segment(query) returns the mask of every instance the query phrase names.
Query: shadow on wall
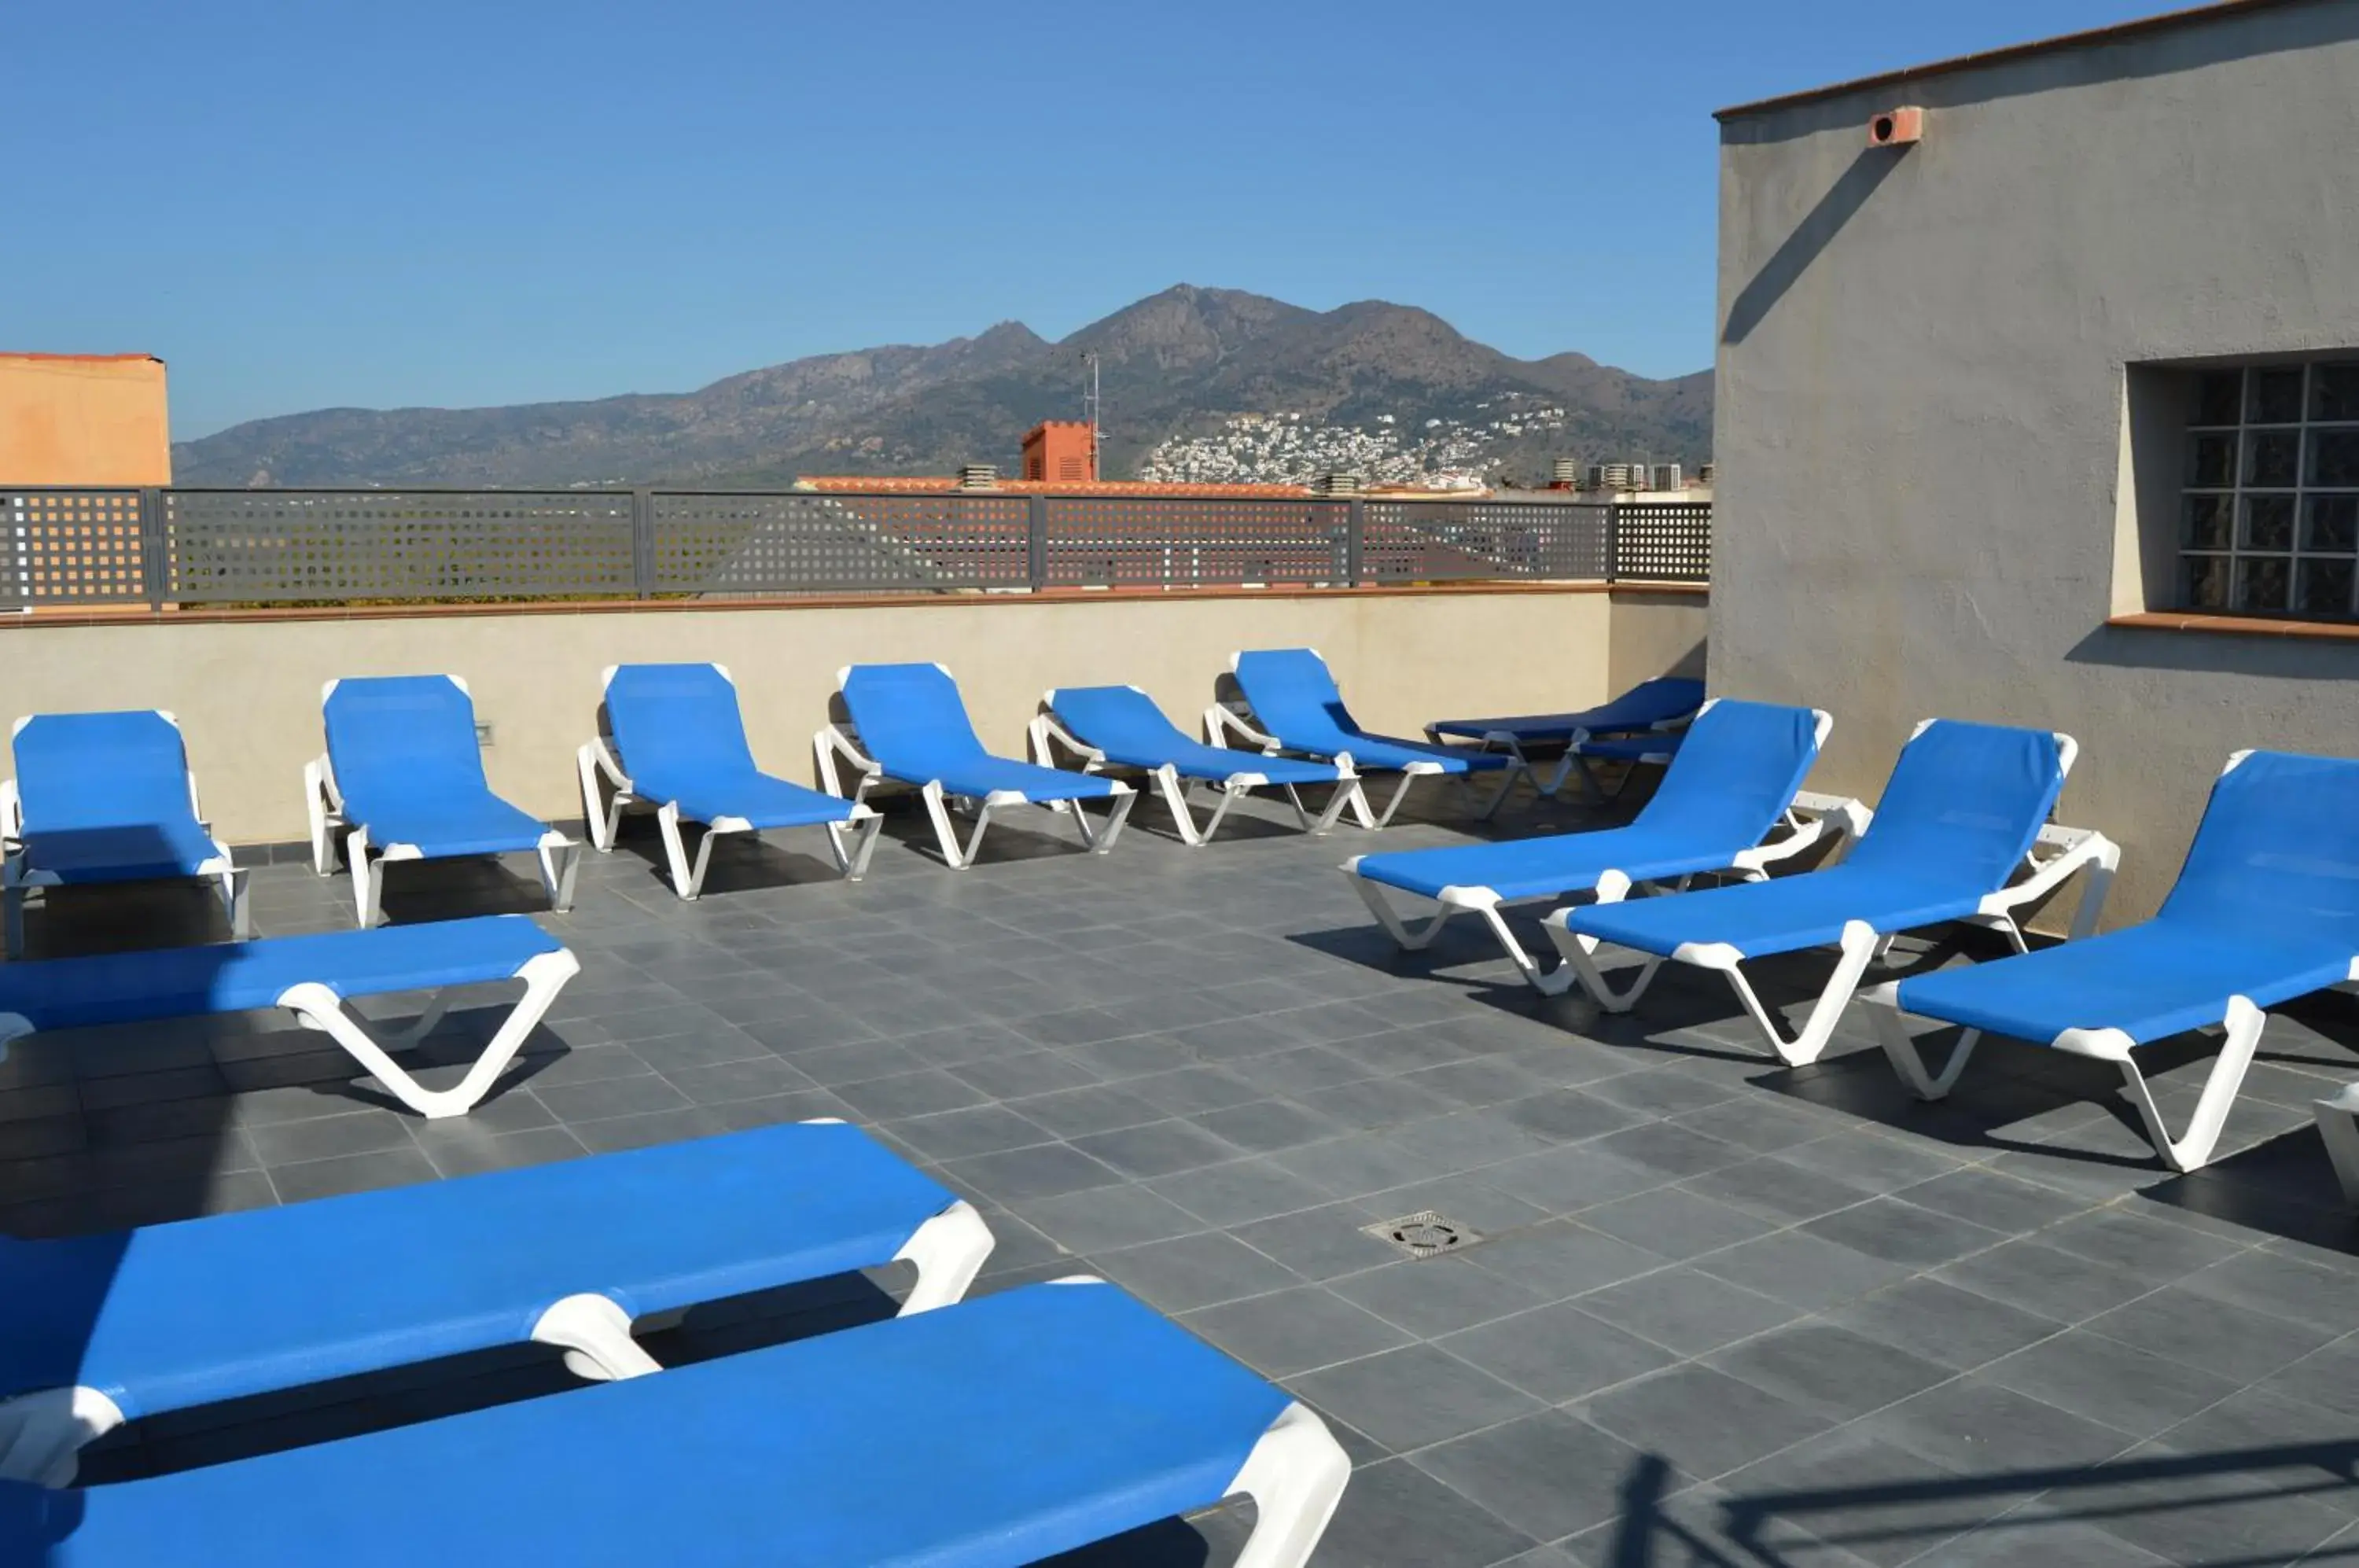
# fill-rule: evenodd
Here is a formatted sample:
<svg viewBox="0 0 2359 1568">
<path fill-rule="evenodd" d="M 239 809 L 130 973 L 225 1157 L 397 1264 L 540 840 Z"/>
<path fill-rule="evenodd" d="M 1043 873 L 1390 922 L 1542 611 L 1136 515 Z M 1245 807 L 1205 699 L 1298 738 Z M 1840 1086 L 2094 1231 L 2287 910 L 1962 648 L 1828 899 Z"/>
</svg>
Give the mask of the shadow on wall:
<svg viewBox="0 0 2359 1568">
<path fill-rule="evenodd" d="M 1731 345 L 1743 343 L 1804 273 L 1906 155 L 1887 149 L 1864 149 L 1732 301 L 1722 341 Z"/>
<path fill-rule="evenodd" d="M 2066 654 L 2067 662 L 2111 668 L 2216 674 L 2239 678 L 2344 682 L 2359 676 L 2359 641 L 2228 632 L 2185 631 L 2153 626 L 2098 625 Z"/>
</svg>

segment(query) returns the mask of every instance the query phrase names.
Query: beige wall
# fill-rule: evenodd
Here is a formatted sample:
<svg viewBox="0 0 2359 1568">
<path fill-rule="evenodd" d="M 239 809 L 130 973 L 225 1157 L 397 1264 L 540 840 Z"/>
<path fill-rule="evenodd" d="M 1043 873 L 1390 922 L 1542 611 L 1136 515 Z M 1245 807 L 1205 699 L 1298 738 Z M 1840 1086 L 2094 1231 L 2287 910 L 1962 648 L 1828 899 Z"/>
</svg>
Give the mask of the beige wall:
<svg viewBox="0 0 2359 1568">
<path fill-rule="evenodd" d="M 163 362 L 142 354 L 105 356 L 0 354 L 0 484 L 17 485 L 165 485 L 171 480 L 166 371 Z"/>
<path fill-rule="evenodd" d="M 2124 432 L 2149 448 L 2156 434 L 2125 414 L 2147 364 L 2359 350 L 2359 213 L 2340 154 L 2359 132 L 2359 5 L 2245 7 L 2095 48 L 2068 49 L 1733 117 L 1722 133 L 1712 653 L 1715 690 L 1829 708 L 1836 728 L 1812 787 L 1875 795 L 1914 720 L 1939 715 L 2063 728 L 2083 743 L 2060 815 L 2105 831 L 2125 848 L 2109 923 L 2148 914 L 2175 875 L 2212 779 L 2232 750 L 2254 746 L 2351 755 L 2359 748 L 2359 642 L 2179 632 L 2106 624 L 2170 591 L 2169 550 L 2177 529 L 2176 463 L 2125 461 Z M 1926 106 L 1925 141 L 1903 153 L 1865 146 L 1869 115 L 1898 102 Z"/>
<path fill-rule="evenodd" d="M 1618 693 L 1646 680 L 1669 674 L 1701 678 L 1706 675 L 1706 644 L 1710 612 L 1706 595 L 1693 592 L 1625 590 L 1612 593 L 1607 687 Z"/>
<path fill-rule="evenodd" d="M 541 613 L 241 622 L 168 618 L 0 629 L 5 713 L 158 706 L 179 715 L 216 831 L 233 844 L 297 841 L 305 835 L 299 769 L 320 749 L 319 688 L 333 676 L 449 671 L 466 678 L 495 739 L 484 758 L 493 786 L 522 807 L 556 819 L 581 814 L 571 753 L 593 730 L 600 669 L 616 662 L 709 659 L 727 664 L 737 680 L 756 754 L 772 771 L 803 781 L 812 778 L 810 735 L 825 718 L 837 669 L 851 662 L 939 659 L 959 679 L 984 742 L 1016 756 L 1042 691 L 1055 684 L 1136 682 L 1190 731 L 1236 648 L 1308 644 L 1323 651 L 1362 723 L 1413 735 L 1432 717 L 1586 706 L 1608 696 L 1617 620 L 1680 622 L 1666 648 L 1701 626 L 1695 600 L 1621 604 L 1603 592 L 1570 592 L 1360 593 L 1297 597 L 1114 597 L 747 610 Z M 1658 629 L 1633 636 L 1633 647 L 1664 643 Z"/>
</svg>

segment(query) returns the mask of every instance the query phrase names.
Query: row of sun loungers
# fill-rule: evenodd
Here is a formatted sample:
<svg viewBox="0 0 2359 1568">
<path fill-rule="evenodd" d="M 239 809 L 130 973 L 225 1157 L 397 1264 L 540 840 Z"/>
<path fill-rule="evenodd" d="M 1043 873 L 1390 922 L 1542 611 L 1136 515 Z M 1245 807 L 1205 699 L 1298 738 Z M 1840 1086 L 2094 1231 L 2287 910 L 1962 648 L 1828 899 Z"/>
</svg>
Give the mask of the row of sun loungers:
<svg viewBox="0 0 2359 1568">
<path fill-rule="evenodd" d="M 1084 1278 L 1031 1286 L 958 1305 L 993 1244 L 973 1209 L 853 1127 L 811 1122 L 551 1165 L 61 1241 L 0 1240 L 16 1288 L 1 1312 L 0 1556 L 69 1564 L 410 1563 L 420 1541 L 456 1543 L 469 1561 L 1014 1564 L 1053 1555 L 1244 1493 L 1258 1512 L 1242 1563 L 1292 1568 L 1307 1562 L 1347 1481 L 1350 1461 L 1318 1418 L 1275 1387 L 1113 1288 Z M 608 1385 L 177 1474 L 91 1488 L 73 1487 L 80 1450 L 125 1421 L 528 1341 L 562 1348 L 573 1371 Z M 897 1319 L 674 1370 L 661 1369 L 632 1332 L 704 1301 L 908 1259 L 918 1272 Z M 395 1523 L 354 1497 L 390 1499 Z"/>
</svg>

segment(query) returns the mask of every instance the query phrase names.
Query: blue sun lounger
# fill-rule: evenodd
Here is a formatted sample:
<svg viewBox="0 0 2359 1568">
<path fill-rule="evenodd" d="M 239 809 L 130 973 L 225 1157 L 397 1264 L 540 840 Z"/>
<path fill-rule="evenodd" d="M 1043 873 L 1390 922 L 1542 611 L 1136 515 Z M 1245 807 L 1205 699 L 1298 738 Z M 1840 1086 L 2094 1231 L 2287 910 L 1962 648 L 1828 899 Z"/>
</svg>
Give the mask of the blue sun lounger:
<svg viewBox="0 0 2359 1568">
<path fill-rule="evenodd" d="M 1588 764 L 1591 759 L 1639 763 L 1667 763 L 1680 745 L 1680 733 L 1700 711 L 1705 700 L 1705 682 L 1691 678 L 1665 676 L 1647 681 L 1598 707 L 1575 713 L 1440 721 L 1426 725 L 1427 739 L 1440 745 L 1446 739 L 1470 740 L 1485 748 L 1501 749 L 1528 763 L 1531 750 L 1559 747 L 1563 751 L 1557 770 L 1543 781 L 1535 775 L 1535 787 L 1544 795 L 1555 796 L 1578 768 L 1588 794 L 1600 801 L 1609 798 Z"/>
<path fill-rule="evenodd" d="M 533 852 L 553 910 L 571 909 L 579 846 L 561 833 L 492 793 L 485 778 L 470 692 L 457 676 L 434 675 L 332 680 L 321 690 L 327 751 L 304 769 L 315 868 L 322 877 L 332 874 L 336 831 L 344 831 L 344 853 L 353 877 L 357 924 L 368 928 L 380 922 L 384 866 L 386 862 Z"/>
<path fill-rule="evenodd" d="M 473 1563 L 740 1568 L 746 1564 L 1015 1568 L 1246 1493 L 1256 1501 L 1256 1521 L 1238 1568 L 1303 1568 L 1349 1480 L 1349 1460 L 1318 1418 L 1283 1391 L 1107 1284 L 1052 1281 L 954 1306 L 629 1379 L 254 1458 L 72 1492 L 0 1485 L 0 1559 L 59 1568 L 411 1568 L 425 1556 Z"/>
<path fill-rule="evenodd" d="M 674 890 L 684 900 L 699 897 L 716 837 L 816 824 L 825 829 L 832 857 L 848 880 L 858 880 L 865 872 L 883 819 L 873 810 L 763 772 L 753 758 L 733 677 L 724 666 L 708 663 L 610 666 L 602 674 L 603 709 L 610 733 L 580 747 L 577 761 L 592 841 L 601 853 L 611 852 L 625 808 L 643 802 L 655 804 Z M 679 825 L 684 819 L 705 827 L 693 863 L 688 857 Z M 602 774 L 612 792 L 607 806 L 600 808 Z"/>
<path fill-rule="evenodd" d="M 0 787 L 0 837 L 6 841 L 5 859 L 0 859 L 0 898 L 5 898 L 5 953 L 13 959 L 24 951 L 23 906 L 30 889 L 190 877 L 215 880 L 234 937 L 251 936 L 246 873 L 204 823 L 181 733 L 171 713 L 156 711 L 32 715 L 16 720 L 13 732 L 17 777 Z"/>
<path fill-rule="evenodd" d="M 1924 1099 L 1948 1094 L 1984 1033 L 1999 1034 L 2115 1064 L 2158 1154 L 2175 1171 L 2198 1169 L 2209 1160 L 2257 1046 L 2267 1007 L 2359 978 L 2359 762 L 2269 752 L 2238 752 L 2216 781 L 2181 873 L 2156 917 L 2144 924 L 2031 953 L 1888 983 L 1864 995 L 1880 1042 L 1905 1083 Z M 2181 1138 L 2171 1138 L 2135 1057 L 2139 1047 L 2169 1037 L 2224 1025 L 2226 1037 Z M 2320 1106 L 2317 1120 L 2349 1192 L 2359 1201 L 2359 1102 L 2348 1093 Z M 1964 1027 L 1940 1072 L 1930 1071 L 1904 1023 L 1903 1014 Z"/>
<path fill-rule="evenodd" d="M 1859 802 L 1798 793 L 1832 724 L 1828 714 L 1811 710 L 1715 698 L 1696 721 L 1692 742 L 1633 823 L 1622 827 L 1505 842 L 1356 856 L 1343 866 L 1353 887 L 1386 931 L 1405 949 L 1424 949 L 1456 912 L 1477 912 L 1527 980 L 1545 996 L 1561 994 L 1575 979 L 1569 965 L 1544 968 L 1517 941 L 1500 911 L 1506 905 L 1593 891 L 1599 905 L 1618 902 L 1641 885 L 1668 883 L 1682 890 L 1695 875 L 1732 871 L 1752 881 L 1832 832 L 1862 832 L 1868 813 Z M 1386 894 L 1388 887 L 1440 905 L 1419 926 L 1408 923 Z"/>
<path fill-rule="evenodd" d="M 992 1247 L 992 1237 L 974 1209 L 859 1129 L 838 1122 L 772 1127 L 591 1158 L 99 1235 L 38 1240 L 0 1238 L 0 1269 L 12 1283 L 0 1314 L 0 1476 L 63 1486 L 73 1476 L 77 1449 L 126 1421 L 530 1341 L 561 1347 L 577 1373 L 594 1379 L 636 1377 L 659 1369 L 632 1336 L 634 1321 L 731 1296 L 910 1259 L 919 1270 L 905 1313 L 959 1301 Z"/>
<path fill-rule="evenodd" d="M 1256 788 L 1282 789 L 1302 826 L 1313 835 L 1325 834 L 1359 793 L 1359 780 L 1348 762 L 1311 761 L 1246 753 L 1198 742 L 1177 728 L 1146 692 L 1134 685 L 1053 689 L 1043 698 L 1044 711 L 1031 722 L 1030 735 L 1034 757 L 1044 766 L 1056 766 L 1055 746 L 1081 759 L 1084 772 L 1120 768 L 1139 770 L 1157 781 L 1184 843 L 1195 847 L 1208 842 L 1231 806 Z M 1185 792 L 1190 782 L 1207 783 L 1222 792 L 1209 822 L 1198 829 Z M 1323 811 L 1314 820 L 1298 793 L 1304 784 L 1332 786 L 1334 791 Z"/>
<path fill-rule="evenodd" d="M 0 1054 L 14 1040 L 39 1031 L 281 1007 L 330 1036 L 401 1102 L 428 1118 L 462 1115 L 484 1097 L 579 966 L 574 955 L 527 916 L 481 917 L 405 927 L 260 939 L 237 942 L 30 962 L 0 966 Z M 443 1018 L 450 986 L 520 982 L 525 992 L 460 1083 L 429 1091 L 388 1055 L 423 1039 Z M 385 1037 L 345 1005 L 353 999 L 418 991 L 438 993 L 408 1030 Z"/>
<path fill-rule="evenodd" d="M 969 867 L 994 813 L 1009 805 L 1038 804 L 1071 815 L 1085 846 L 1102 854 L 1112 848 L 1136 798 L 1127 783 L 992 755 L 977 737 L 952 676 L 938 663 L 849 666 L 838 673 L 839 691 L 849 723 L 829 724 L 813 736 L 819 773 L 829 792 L 858 802 L 881 778 L 919 788 L 947 862 L 954 870 Z M 973 833 L 962 846 L 950 816 L 953 801 L 972 802 L 977 817 Z M 1094 826 L 1081 803 L 1093 799 L 1110 802 L 1104 825 Z M 838 776 L 839 758 L 856 771 L 858 779 L 848 791 Z"/>
<path fill-rule="evenodd" d="M 1354 722 L 1322 657 L 1313 648 L 1243 651 L 1233 656 L 1232 668 L 1238 688 L 1251 711 L 1250 721 L 1218 702 L 1206 711 L 1206 732 L 1218 743 L 1234 737 L 1272 755 L 1287 751 L 1351 765 L 1364 778 L 1371 772 L 1398 772 L 1402 779 L 1381 814 L 1371 818 L 1364 797 L 1354 812 L 1362 825 L 1375 830 L 1388 824 L 1417 778 L 1440 775 L 1468 781 L 1474 772 L 1503 771 L 1502 785 L 1482 814 L 1495 814 L 1519 776 L 1528 775 L 1528 766 L 1516 757 L 1371 735 Z"/>
<path fill-rule="evenodd" d="M 1544 927 L 1589 994 L 1611 1012 L 1629 1009 L 1666 958 L 1723 972 L 1777 1056 L 1793 1066 L 1813 1062 L 1823 1052 L 1866 967 L 1897 932 L 1942 922 L 1965 921 L 1999 930 L 2021 952 L 2025 945 L 2013 911 L 2044 898 L 2082 867 L 2093 867 L 2073 929 L 2077 935 L 2092 931 L 2118 856 L 2114 846 L 2097 833 L 2045 826 L 2078 747 L 2069 735 L 1943 719 L 1922 723 L 1903 750 L 1871 821 L 1838 866 L 1781 880 L 1555 911 Z M 1745 961 L 1831 944 L 1841 950 L 1837 965 L 1799 1031 L 1788 1040 L 1742 973 Z M 1648 955 L 1633 983 L 1617 991 L 1601 975 L 1593 952 L 1601 942 Z"/>
</svg>

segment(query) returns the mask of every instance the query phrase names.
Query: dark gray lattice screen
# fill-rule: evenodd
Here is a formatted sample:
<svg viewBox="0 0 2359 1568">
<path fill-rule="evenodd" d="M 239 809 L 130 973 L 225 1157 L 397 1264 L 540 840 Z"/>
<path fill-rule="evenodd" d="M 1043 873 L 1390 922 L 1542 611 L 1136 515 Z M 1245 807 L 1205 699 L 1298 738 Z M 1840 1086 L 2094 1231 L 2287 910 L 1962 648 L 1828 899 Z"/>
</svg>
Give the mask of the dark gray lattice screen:
<svg viewBox="0 0 2359 1568">
<path fill-rule="evenodd" d="M 1473 580 L 1593 580 L 1606 575 L 1608 530 L 1606 507 L 1582 504 L 1463 502 L 1402 502 L 1367 501 L 1361 557 L 1363 579 L 1381 583 Z"/>
<path fill-rule="evenodd" d="M 1028 506 L 1023 496 L 932 494 L 919 495 L 841 495 L 828 498 L 849 518 L 875 531 L 875 539 L 909 562 L 933 573 L 930 587 L 1018 590 L 1030 585 Z"/>
<path fill-rule="evenodd" d="M 167 496 L 172 598 L 181 602 L 273 602 L 601 596 L 635 593 L 632 500 L 628 494 L 598 492 L 358 492 L 172 491 Z"/>
<path fill-rule="evenodd" d="M 652 592 L 707 594 L 750 594 L 919 592 L 967 585 L 965 561 L 947 568 L 898 536 L 838 497 L 802 494 L 658 494 L 652 496 Z M 1019 582 L 1023 572 L 1022 516 L 1018 507 L 1014 536 L 1015 566 Z M 946 526 L 951 519 L 938 514 L 928 527 Z"/>
<path fill-rule="evenodd" d="M 1710 579 L 1712 506 L 1710 503 L 1636 503 L 1615 507 L 1616 535 L 1612 576 L 1618 580 L 1703 582 Z"/>
<path fill-rule="evenodd" d="M 1348 582 L 1348 504 L 1335 502 L 1182 497 L 1051 497 L 1047 499 L 1046 583 L 1049 586 L 1151 586 L 1180 587 L 1280 583 L 1326 585 Z"/>
<path fill-rule="evenodd" d="M 143 602 L 147 598 L 139 491 L 53 490 L 49 491 L 0 491 L 0 604 L 10 607 Z"/>
</svg>

